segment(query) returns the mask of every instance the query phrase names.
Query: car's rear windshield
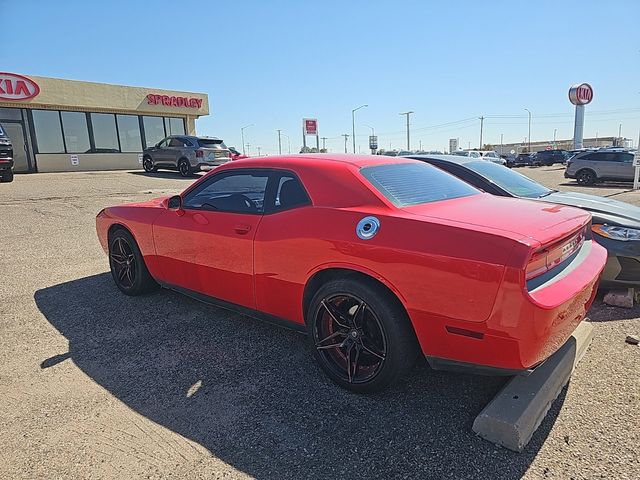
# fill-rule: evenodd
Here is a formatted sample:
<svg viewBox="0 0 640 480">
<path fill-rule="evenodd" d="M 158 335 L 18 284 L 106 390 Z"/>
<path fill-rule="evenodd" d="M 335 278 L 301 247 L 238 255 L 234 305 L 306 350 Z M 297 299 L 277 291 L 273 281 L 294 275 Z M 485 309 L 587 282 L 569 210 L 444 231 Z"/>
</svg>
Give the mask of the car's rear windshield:
<svg viewBox="0 0 640 480">
<path fill-rule="evenodd" d="M 473 161 L 465 164 L 466 167 L 484 177 L 516 197 L 539 198 L 552 192 L 553 191 L 521 174 L 501 165 L 495 163 L 483 161 Z"/>
<path fill-rule="evenodd" d="M 199 138 L 198 141 L 200 146 L 204 148 L 217 149 L 224 149 L 228 148 L 226 146 L 221 139 L 213 139 Z"/>
<path fill-rule="evenodd" d="M 480 193 L 477 189 L 449 174 L 431 165 L 421 162 L 419 163 L 398 163 L 366 167 L 359 170 L 362 174 L 371 184 L 377 190 L 397 207 L 402 207 L 451 199 L 472 195 Z"/>
</svg>

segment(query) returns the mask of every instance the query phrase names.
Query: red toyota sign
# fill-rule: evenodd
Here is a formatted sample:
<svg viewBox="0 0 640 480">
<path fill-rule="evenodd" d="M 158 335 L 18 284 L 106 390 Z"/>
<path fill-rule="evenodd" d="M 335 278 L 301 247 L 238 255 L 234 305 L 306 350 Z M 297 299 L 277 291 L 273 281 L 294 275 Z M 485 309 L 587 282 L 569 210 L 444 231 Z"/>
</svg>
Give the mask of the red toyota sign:
<svg viewBox="0 0 640 480">
<path fill-rule="evenodd" d="M 148 104 L 155 105 L 160 105 L 177 107 L 192 108 L 196 109 L 201 107 L 203 100 L 199 98 L 191 97 L 187 98 L 187 97 L 163 95 L 157 94 L 147 94 L 147 100 Z"/>
<path fill-rule="evenodd" d="M 39 94 L 40 90 L 39 86 L 32 80 L 21 75 L 3 72 L 0 72 L 0 100 L 19 101 L 27 100 L 33 98 Z"/>
<path fill-rule="evenodd" d="M 318 135 L 318 130 L 317 119 L 303 119 L 304 134 L 307 135 Z"/>
<path fill-rule="evenodd" d="M 593 90 L 591 86 L 587 83 L 583 83 L 581 84 L 576 84 L 571 87 L 569 91 L 569 98 L 571 103 L 575 105 L 585 105 L 591 102 L 593 97 Z"/>
</svg>

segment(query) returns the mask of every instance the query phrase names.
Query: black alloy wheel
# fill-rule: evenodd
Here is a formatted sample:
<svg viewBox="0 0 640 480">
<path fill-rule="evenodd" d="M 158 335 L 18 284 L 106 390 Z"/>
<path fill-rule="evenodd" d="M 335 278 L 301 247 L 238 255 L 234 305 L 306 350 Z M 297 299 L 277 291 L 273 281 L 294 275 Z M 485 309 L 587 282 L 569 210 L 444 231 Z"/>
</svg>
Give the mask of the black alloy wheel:
<svg viewBox="0 0 640 480">
<path fill-rule="evenodd" d="M 181 176 L 186 177 L 190 176 L 192 173 L 191 165 L 187 159 L 181 159 L 178 164 L 178 169 Z"/>
<path fill-rule="evenodd" d="M 312 300 L 308 316 L 309 335 L 315 356 L 324 372 L 336 383 L 344 388 L 363 393 L 381 390 L 409 371 L 415 362 L 418 350 L 414 332 L 404 310 L 381 286 L 371 283 L 348 279 L 332 281 L 320 288 Z"/>
<path fill-rule="evenodd" d="M 582 185 L 588 185 L 586 186 L 593 185 L 596 181 L 596 177 L 594 173 L 592 171 L 588 170 L 583 170 L 579 172 L 578 173 L 576 178 L 578 183 Z"/>
<path fill-rule="evenodd" d="M 151 173 L 156 171 L 157 169 L 154 165 L 152 159 L 149 157 L 145 157 L 143 161 L 143 168 L 146 172 Z"/>
<path fill-rule="evenodd" d="M 149 292 L 157 288 L 158 286 L 149 273 L 147 269 L 142 255 L 135 241 L 129 232 L 123 229 L 119 229 L 109 235 L 109 261 L 112 276 L 118 288 L 124 293 L 128 295 L 138 295 Z"/>
</svg>

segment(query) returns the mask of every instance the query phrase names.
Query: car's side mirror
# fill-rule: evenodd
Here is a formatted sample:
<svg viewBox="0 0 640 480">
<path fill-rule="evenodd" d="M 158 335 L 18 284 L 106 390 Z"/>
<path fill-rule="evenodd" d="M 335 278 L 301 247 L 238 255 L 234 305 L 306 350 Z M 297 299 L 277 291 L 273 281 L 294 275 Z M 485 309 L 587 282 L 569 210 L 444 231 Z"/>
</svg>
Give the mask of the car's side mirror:
<svg viewBox="0 0 640 480">
<path fill-rule="evenodd" d="M 167 208 L 170 210 L 174 210 L 178 212 L 183 210 L 182 209 L 182 199 L 180 195 L 177 195 L 170 197 L 167 204 Z"/>
</svg>

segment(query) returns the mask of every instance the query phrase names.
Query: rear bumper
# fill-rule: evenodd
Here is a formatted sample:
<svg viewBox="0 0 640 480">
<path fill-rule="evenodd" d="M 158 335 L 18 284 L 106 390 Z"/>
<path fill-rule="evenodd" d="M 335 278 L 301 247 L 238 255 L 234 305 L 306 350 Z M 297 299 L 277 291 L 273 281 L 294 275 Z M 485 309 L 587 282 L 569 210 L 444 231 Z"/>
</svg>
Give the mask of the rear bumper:
<svg viewBox="0 0 640 480">
<path fill-rule="evenodd" d="M 12 169 L 14 166 L 14 162 L 13 158 L 4 158 L 0 157 L 0 170 L 5 170 Z"/>
<path fill-rule="evenodd" d="M 220 158 L 213 161 L 199 162 L 198 164 L 194 166 L 195 169 L 200 170 L 209 170 L 216 167 L 228 162 L 231 161 L 231 158 L 225 157 L 221 158 Z"/>
<path fill-rule="evenodd" d="M 428 357 L 436 357 L 440 363 L 467 364 L 489 371 L 496 369 L 512 372 L 520 372 L 536 367 L 559 349 L 566 341 L 584 318 L 596 295 L 599 280 L 606 261 L 606 250 L 594 241 L 585 242 L 586 252 L 573 268 L 561 278 L 538 287 L 531 293 L 522 288 L 521 271 L 509 268 L 505 269 L 505 276 L 491 315 L 485 322 L 471 322 L 426 315 L 419 312 L 409 312 L 424 354 Z M 464 301 L 464 292 L 460 292 L 460 301 Z"/>
</svg>

